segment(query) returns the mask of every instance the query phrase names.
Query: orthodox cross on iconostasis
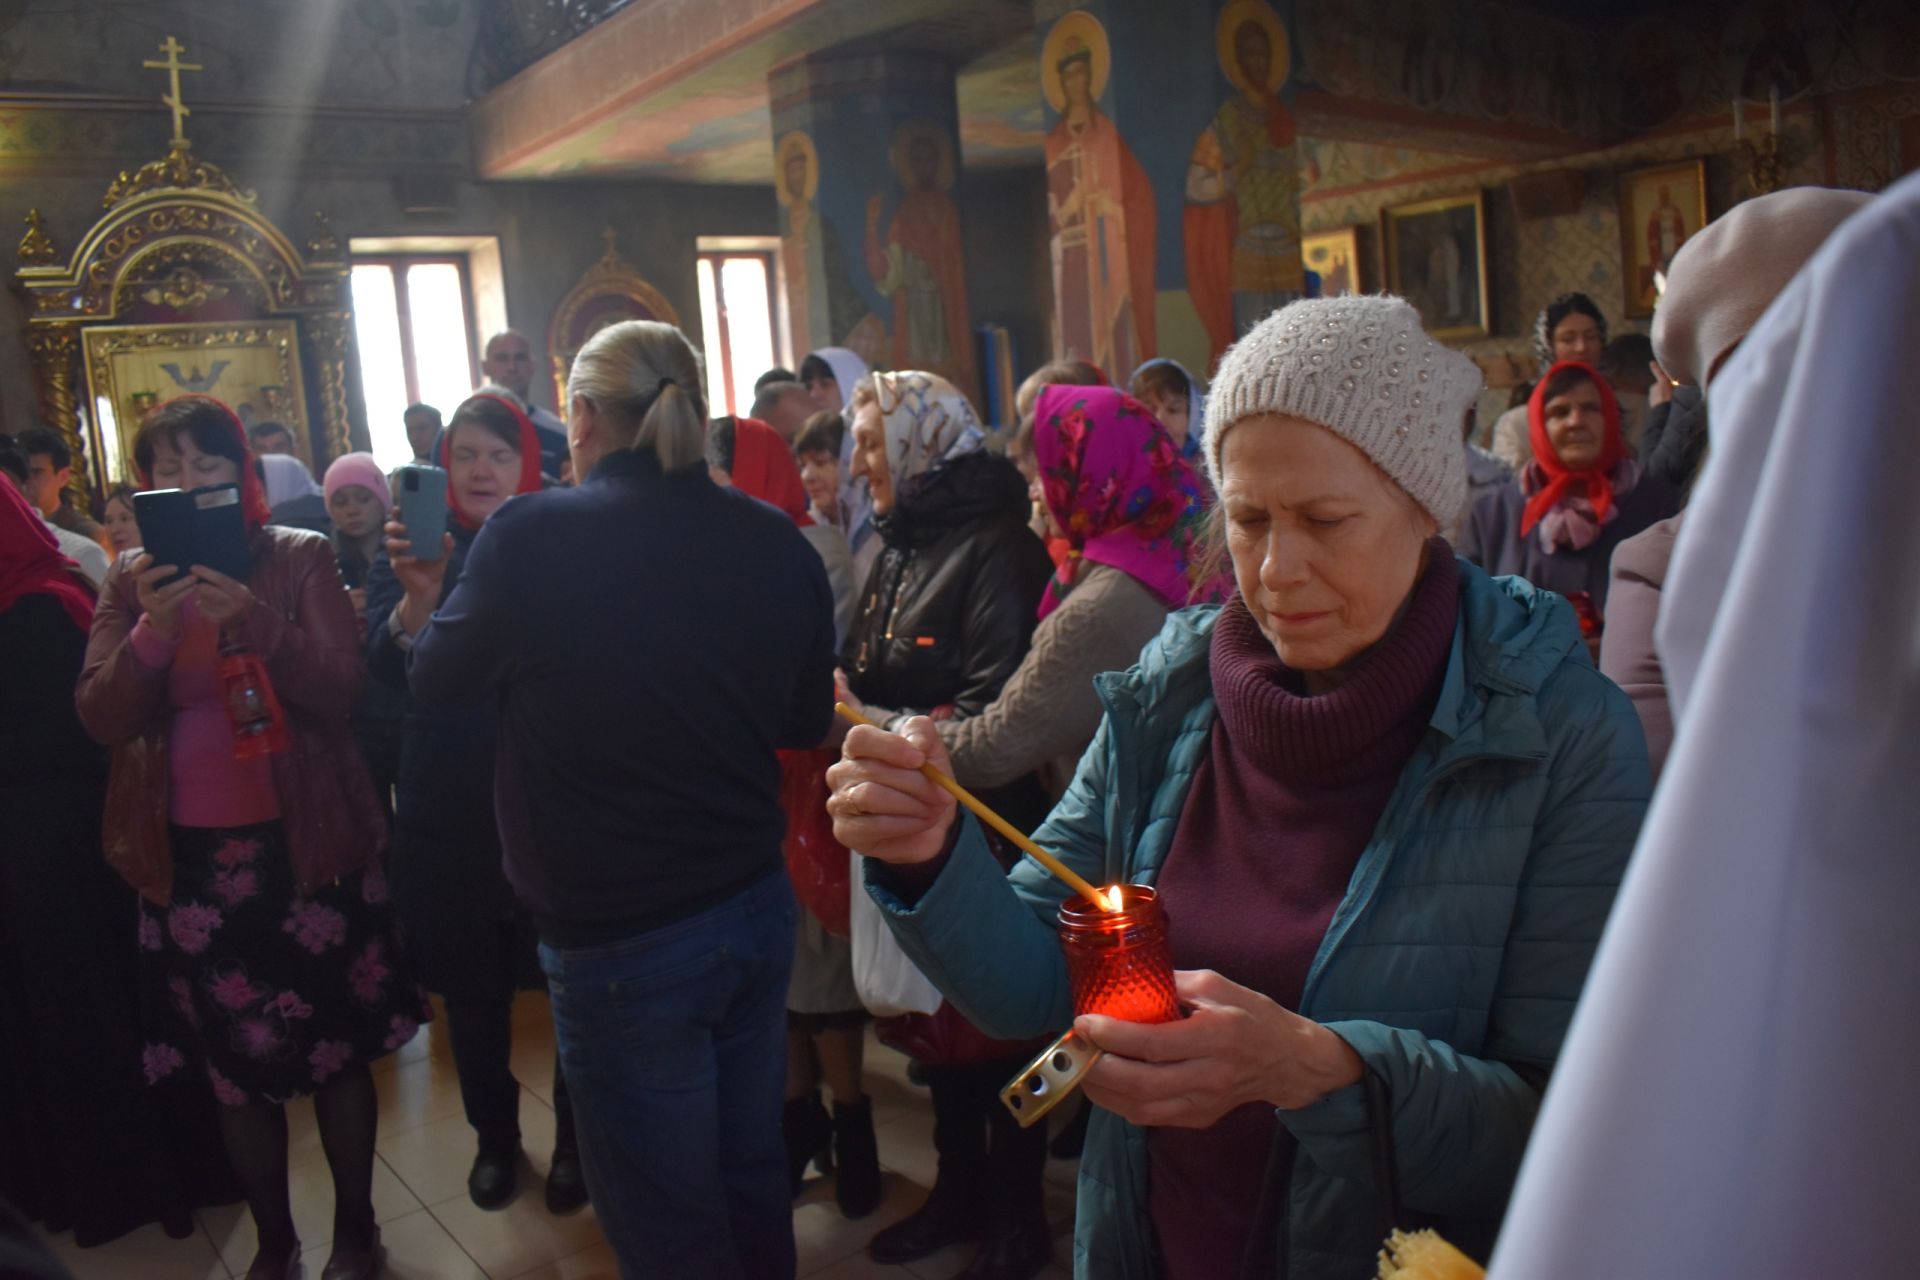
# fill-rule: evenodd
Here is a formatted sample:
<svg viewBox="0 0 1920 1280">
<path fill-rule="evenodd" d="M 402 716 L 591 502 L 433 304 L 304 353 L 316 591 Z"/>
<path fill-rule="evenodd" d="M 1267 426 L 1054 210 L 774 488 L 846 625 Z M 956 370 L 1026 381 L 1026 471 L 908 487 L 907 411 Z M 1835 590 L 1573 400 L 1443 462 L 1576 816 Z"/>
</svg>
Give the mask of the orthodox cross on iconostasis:
<svg viewBox="0 0 1920 1280">
<path fill-rule="evenodd" d="M 165 61 L 147 60 L 142 63 L 144 68 L 162 70 L 169 72 L 169 91 L 161 101 L 171 109 L 173 118 L 173 144 L 186 145 L 188 141 L 184 131 L 184 121 L 192 113 L 182 100 L 180 72 L 197 72 L 203 70 L 202 66 L 180 62 L 179 57 L 185 50 L 170 34 L 159 48 L 167 56 Z"/>
</svg>

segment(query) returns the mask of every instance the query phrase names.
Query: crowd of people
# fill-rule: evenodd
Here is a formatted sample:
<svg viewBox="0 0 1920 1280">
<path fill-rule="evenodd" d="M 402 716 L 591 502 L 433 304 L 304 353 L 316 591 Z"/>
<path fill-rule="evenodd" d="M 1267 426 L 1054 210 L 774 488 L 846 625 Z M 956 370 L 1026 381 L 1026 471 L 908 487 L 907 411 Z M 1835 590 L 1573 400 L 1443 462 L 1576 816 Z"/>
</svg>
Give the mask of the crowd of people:
<svg viewBox="0 0 1920 1280">
<path fill-rule="evenodd" d="M 882 1179 L 863 1059 L 869 1034 L 909 1057 L 930 1098 L 938 1173 L 922 1205 L 870 1238 L 875 1263 L 908 1263 L 972 1241 L 969 1280 L 1025 1280 L 1052 1257 L 1042 1189 L 1049 1127 L 1020 1125 L 998 1095 L 1043 1044 L 1071 1025 L 1102 1053 L 1051 1150 L 1080 1158 L 1074 1266 L 1081 1277 L 1366 1276 L 1389 1229 L 1431 1223 L 1476 1257 L 1488 1252 L 1674 733 L 1655 630 L 1685 508 L 1706 456 L 1714 379 L 1794 275 L 1870 196 L 1805 187 L 1746 201 L 1679 250 L 1650 335 L 1616 335 L 1586 294 L 1553 298 L 1538 315 L 1537 377 L 1480 439 L 1481 368 L 1433 339 L 1406 301 L 1379 295 L 1293 301 L 1246 332 L 1206 382 L 1171 359 L 1148 360 L 1125 381 L 1075 358 L 1043 365 L 1018 389 L 1018 424 L 1001 438 L 947 379 L 826 348 L 761 379 L 749 416 L 710 416 L 700 356 L 676 327 L 636 320 L 596 333 L 571 367 L 563 422 L 531 403 L 532 348 L 510 331 L 487 343 L 484 385 L 453 409 L 404 408 L 413 465 L 445 473 L 445 507 L 426 528 L 370 453 L 335 458 L 316 482 L 287 429 L 190 394 L 153 408 L 98 525 L 71 503 L 73 455 L 56 431 L 0 444 L 0 618 L 9 855 L 0 862 L 0 1195 L 84 1245 L 244 1196 L 259 1234 L 249 1280 L 292 1276 L 301 1257 L 288 1198 L 286 1103 L 311 1096 L 336 1195 L 330 1280 L 376 1276 L 374 1063 L 442 1016 L 475 1149 L 467 1191 L 488 1210 L 515 1196 L 521 1161 L 512 1007 L 517 991 L 545 989 L 554 1017 L 556 1142 L 544 1199 L 556 1215 L 592 1202 L 626 1276 L 791 1277 L 791 1202 L 814 1165 L 849 1219 L 877 1209 Z M 1147 1026 L 1077 1009 L 1055 923 L 1069 890 L 925 776 L 942 771 L 1093 884 L 1154 886 L 1185 1018 Z M 246 530 L 245 577 L 145 551 L 135 492 L 230 488 Z M 848 922 L 857 895 L 938 994 L 927 1010 L 870 1015 Z"/>
</svg>

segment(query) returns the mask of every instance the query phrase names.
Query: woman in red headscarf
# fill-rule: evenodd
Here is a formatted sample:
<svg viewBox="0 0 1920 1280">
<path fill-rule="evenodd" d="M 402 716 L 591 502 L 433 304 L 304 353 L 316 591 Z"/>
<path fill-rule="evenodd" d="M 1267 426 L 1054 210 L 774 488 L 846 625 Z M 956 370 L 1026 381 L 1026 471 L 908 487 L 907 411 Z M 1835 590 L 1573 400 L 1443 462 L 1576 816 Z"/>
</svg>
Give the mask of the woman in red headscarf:
<svg viewBox="0 0 1920 1280">
<path fill-rule="evenodd" d="M 126 927 L 134 897 L 98 856 L 107 757 L 82 729 L 72 702 L 96 602 L 93 587 L 61 552 L 46 524 L 12 485 L 0 482 L 0 667 L 9 677 L 0 684 L 0 811 L 6 814 L 6 856 L 0 859 L 0 1080 L 0 1195 L 53 1232 L 70 1229 L 79 1245 L 97 1245 L 159 1218 L 178 1237 L 193 1230 L 191 1209 L 232 1199 L 232 1180 L 212 1127 L 211 1100 L 204 1097 L 181 1114 L 155 1103 L 130 1067 L 141 1051 L 133 937 Z M 177 1126 L 189 1136 L 177 1150 L 170 1140 Z"/>
<path fill-rule="evenodd" d="M 852 889 L 847 850 L 832 838 L 824 772 L 838 757 L 837 751 L 781 751 L 782 799 L 788 818 L 785 852 L 796 895 L 804 909 L 796 930 L 794 965 L 788 989 L 787 1085 L 782 1124 L 796 1196 L 810 1160 L 824 1173 L 837 1166 L 835 1195 L 844 1217 L 862 1217 L 878 1206 L 881 1188 L 871 1104 L 863 1089 L 864 1028 L 869 1019 L 853 983 L 848 917 Z M 824 561 L 835 602 L 836 644 L 844 637 L 859 591 L 846 538 L 837 528 L 814 522 L 807 514 L 807 498 L 794 455 L 776 431 L 758 420 L 731 417 L 714 420 L 707 435 L 707 460 L 714 479 L 777 508 L 791 517 Z M 818 1091 L 823 1080 L 832 1098 L 831 1114 L 822 1104 Z"/>
<path fill-rule="evenodd" d="M 499 1209 L 514 1195 L 520 1159 L 519 1086 L 511 1070 L 512 1006 L 517 991 L 542 987 L 533 924 L 505 878 L 494 806 L 495 723 L 491 710 L 425 711 L 408 701 L 402 721 L 392 868 L 394 902 L 421 979 L 442 998 L 466 1117 L 476 1133 L 477 1149 L 468 1180 L 469 1197 L 482 1209 Z M 368 659 L 374 679 L 402 693 L 408 692 L 407 647 L 461 578 L 468 555 L 486 521 L 513 497 L 542 488 L 538 436 L 516 401 L 482 392 L 457 407 L 442 437 L 438 462 L 448 473 L 448 513 L 444 527 L 410 531 L 395 513 L 367 578 Z M 548 1206 L 555 1212 L 570 1211 L 586 1201 L 569 1097 L 556 1057 L 553 1089 L 557 1137 L 546 1189 Z M 444 553 L 432 561 L 410 556 L 413 541 L 442 540 Z"/>
<path fill-rule="evenodd" d="M 1553 365 L 1534 389 L 1528 407 L 1533 458 L 1509 484 L 1480 498 L 1466 523 L 1459 552 L 1493 575 L 1514 575 L 1567 597 L 1579 612 L 1588 644 L 1596 649 L 1604 616 L 1611 558 L 1617 544 L 1678 511 L 1679 497 L 1661 478 L 1644 472 L 1623 441 L 1619 408 L 1609 383 L 1587 364 L 1567 360 Z"/>
<path fill-rule="evenodd" d="M 734 487 L 787 513 L 825 563 L 834 600 L 836 641 L 843 637 L 851 622 L 859 586 L 847 537 L 838 529 L 815 522 L 808 513 L 808 498 L 793 451 L 772 427 L 755 419 L 726 417 L 714 420 L 708 434 L 708 462 L 716 480 Z"/>
<path fill-rule="evenodd" d="M 245 581 L 200 565 L 156 565 L 149 555 L 121 558 L 104 582 L 75 696 L 81 722 L 96 740 L 113 748 L 103 827 L 107 859 L 139 892 L 146 1079 L 157 1087 L 204 1080 L 218 1102 L 221 1134 L 259 1230 L 252 1280 L 289 1275 L 300 1260 L 288 1199 L 285 1100 L 311 1094 L 335 1184 L 334 1245 L 325 1280 L 372 1276 L 380 1262 L 370 1191 L 378 1104 L 368 1064 L 410 1041 L 429 1010 L 396 952 L 380 861 L 385 825 L 346 720 L 364 677 L 354 613 L 324 536 L 272 526 L 243 427 L 230 408 L 208 396 L 184 396 L 156 407 L 142 425 L 133 453 L 144 488 L 237 487 L 249 537 Z"/>
</svg>

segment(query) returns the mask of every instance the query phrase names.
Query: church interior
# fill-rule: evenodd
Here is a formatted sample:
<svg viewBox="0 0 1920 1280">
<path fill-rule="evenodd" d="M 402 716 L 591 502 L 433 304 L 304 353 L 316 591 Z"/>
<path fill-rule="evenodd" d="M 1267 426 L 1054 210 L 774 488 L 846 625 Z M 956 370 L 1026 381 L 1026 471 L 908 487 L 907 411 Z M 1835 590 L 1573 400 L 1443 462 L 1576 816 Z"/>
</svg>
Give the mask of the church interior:
<svg viewBox="0 0 1920 1280">
<path fill-rule="evenodd" d="M 1051 359 L 1082 358 L 1121 382 L 1144 361 L 1172 358 L 1204 381 L 1250 326 L 1289 298 L 1388 293 L 1409 299 L 1433 337 L 1479 366 L 1478 442 L 1536 376 L 1536 317 L 1549 300 L 1576 291 L 1597 302 L 1612 336 L 1648 333 L 1674 252 L 1711 221 L 1753 197 L 1804 184 L 1878 193 L 1920 167 L 1920 10 L 1902 0 L 740 0 L 16 0 L 0 11 L 0 226 L 17 239 L 0 327 L 0 434 L 51 426 L 71 445 L 73 504 L 103 516 L 109 491 L 136 479 L 132 437 L 145 412 L 182 392 L 220 396 L 248 423 L 282 421 L 315 480 L 342 454 L 369 452 L 384 471 L 415 459 L 402 411 L 424 402 L 449 413 L 483 381 L 491 334 L 523 334 L 533 360 L 526 404 L 564 419 L 572 360 L 606 326 L 636 318 L 677 324 L 701 353 L 711 416 L 753 414 L 760 376 L 828 347 L 851 350 L 870 368 L 937 371 L 970 399 L 990 433 L 1012 434 L 1021 380 Z M 620 1274 L 592 1209 L 556 1217 L 538 1203 L 554 1123 L 553 1036 L 545 995 L 520 995 L 513 1062 L 531 1171 L 503 1211 L 476 1208 L 464 1187 L 473 1146 L 442 1021 L 375 1066 L 381 1110 L 373 1195 L 392 1277 L 579 1280 Z M 868 1036 L 865 1059 L 884 1183 L 878 1212 L 849 1220 L 815 1170 L 794 1205 L 800 1277 L 949 1280 L 975 1256 L 962 1244 L 898 1265 L 868 1257 L 868 1238 L 915 1207 L 935 1176 L 926 1097 L 901 1055 Z M 201 1209 L 183 1240 L 152 1225 L 95 1246 L 49 1232 L 53 1253 L 83 1279 L 195 1280 L 245 1276 L 255 1242 L 244 1205 Z M 293 1206 L 311 1276 L 325 1259 L 332 1192 L 309 1105 L 290 1108 Z M 1044 1182 L 1051 1251 L 1032 1275 L 1072 1275 L 1075 1161 L 1053 1158 Z"/>
<path fill-rule="evenodd" d="M 880 367 L 894 361 L 891 308 L 867 259 L 869 209 L 890 222 L 913 180 L 903 124 L 933 140 L 933 184 L 958 215 L 944 286 L 972 366 L 975 324 L 1003 330 L 974 388 L 998 423 L 996 389 L 1064 350 L 1060 323 L 1085 329 L 1085 356 L 1116 365 L 1160 354 L 1202 370 L 1232 337 L 1232 268 L 1209 243 L 1197 144 L 1244 81 L 1215 4 L 991 4 L 517 3 L 513 0 L 368 0 L 270 13 L 248 4 L 70 5 L 28 1 L 5 19 L 4 220 L 23 232 L 17 283 L 34 301 L 0 313 L 0 429 L 23 430 L 57 394 L 63 430 L 100 417 L 76 339 L 93 323 L 201 323 L 230 317 L 301 316 L 302 451 L 315 463 L 349 448 L 393 448 L 400 430 L 392 403 L 369 403 L 369 349 L 341 324 L 352 267 L 423 259 L 457 266 L 467 338 L 515 325 L 551 360 L 593 326 L 592 273 L 608 265 L 636 308 L 711 342 L 701 275 L 767 291 L 755 353 L 779 367 L 820 346 L 849 345 Z M 1755 191 L 1811 182 L 1876 191 L 1920 163 L 1905 6 L 1546 4 L 1338 5 L 1303 2 L 1276 23 L 1266 77 L 1291 117 L 1280 200 L 1295 198 L 1307 266 L 1368 291 L 1411 284 L 1389 253 L 1403 219 L 1456 199 L 1469 259 L 1452 292 L 1451 339 L 1483 364 L 1490 402 L 1525 379 L 1533 316 L 1546 299 L 1575 288 L 1595 296 L 1617 329 L 1645 328 L 1654 294 L 1646 244 L 1656 209 L 1672 206 L 1691 229 Z M 1056 63 L 1070 40 L 1090 48 L 1088 109 L 1118 140 L 1098 231 L 1126 244 L 1124 270 L 1071 281 L 1079 254 L 1049 224 L 1049 136 L 1062 135 L 1062 72 L 1044 65 L 1049 37 Z M 170 189 L 166 72 L 145 68 L 169 35 L 187 49 L 184 189 L 228 199 L 266 245 L 251 260 L 117 243 L 109 200 Z M 182 266 L 224 297 L 143 295 Z M 276 271 L 301 280 L 298 295 L 249 293 L 247 280 Z M 114 296 L 72 301 L 77 273 L 113 283 Z M 415 355 L 400 380 L 428 400 Z M 534 399 L 556 409 L 551 377 L 540 378 Z"/>
</svg>

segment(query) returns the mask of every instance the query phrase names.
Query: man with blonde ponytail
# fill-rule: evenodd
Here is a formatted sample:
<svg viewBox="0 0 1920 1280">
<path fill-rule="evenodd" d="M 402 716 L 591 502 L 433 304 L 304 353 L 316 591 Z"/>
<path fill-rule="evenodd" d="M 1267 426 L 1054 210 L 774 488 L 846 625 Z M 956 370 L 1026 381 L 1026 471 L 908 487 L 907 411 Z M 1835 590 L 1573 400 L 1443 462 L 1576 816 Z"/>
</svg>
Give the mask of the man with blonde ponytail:
<svg viewBox="0 0 1920 1280">
<path fill-rule="evenodd" d="M 496 798 L 507 877 L 535 917 L 592 1200 L 626 1276 L 792 1277 L 796 1266 L 783 1134 L 785 1008 L 796 910 L 784 869 L 776 749 L 819 745 L 833 717 L 834 600 L 821 561 L 786 515 L 709 480 L 703 452 L 707 415 L 699 357 L 676 327 L 629 321 L 602 330 L 579 352 L 569 378 L 569 447 L 579 487 L 513 497 L 490 518 L 472 546 L 461 581 L 413 643 L 410 676 L 415 701 L 425 707 L 498 703 Z"/>
</svg>

